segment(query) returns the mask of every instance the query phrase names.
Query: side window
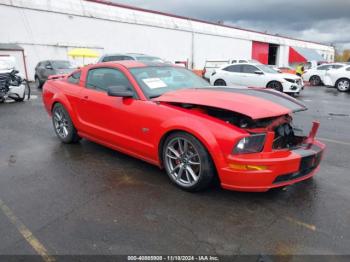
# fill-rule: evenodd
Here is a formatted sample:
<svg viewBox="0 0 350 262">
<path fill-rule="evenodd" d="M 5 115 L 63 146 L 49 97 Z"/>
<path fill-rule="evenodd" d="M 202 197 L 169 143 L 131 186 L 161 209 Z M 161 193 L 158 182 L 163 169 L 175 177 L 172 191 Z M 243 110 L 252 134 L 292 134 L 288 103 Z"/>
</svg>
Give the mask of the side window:
<svg viewBox="0 0 350 262">
<path fill-rule="evenodd" d="M 343 67 L 343 65 L 333 65 L 332 68 L 337 69 Z"/>
<path fill-rule="evenodd" d="M 318 67 L 317 70 L 326 70 L 330 68 L 330 66 L 328 65 L 322 65 Z"/>
<path fill-rule="evenodd" d="M 347 66 L 346 71 L 350 71 L 350 67 L 348 67 Z"/>
<path fill-rule="evenodd" d="M 67 80 L 68 82 L 74 84 L 78 84 L 80 80 L 81 72 L 82 71 L 77 71 L 79 72 L 76 72 L 69 76 Z"/>
<path fill-rule="evenodd" d="M 235 73 L 240 72 L 241 72 L 241 65 L 233 65 L 229 66 L 223 69 L 225 71 L 232 72 L 237 72 Z"/>
<path fill-rule="evenodd" d="M 243 73 L 247 73 L 254 74 L 255 71 L 262 71 L 260 70 L 254 66 L 250 65 L 242 65 L 242 71 Z"/>
<path fill-rule="evenodd" d="M 133 60 L 133 58 L 129 56 L 119 55 L 121 56 L 107 56 L 103 58 L 102 62 L 118 61 L 127 60 Z"/>
<path fill-rule="evenodd" d="M 231 60 L 233 61 L 230 63 L 234 64 L 232 63 L 237 63 L 237 60 Z"/>
<path fill-rule="evenodd" d="M 112 68 L 97 68 L 95 69 L 90 69 L 88 73 L 86 84 L 86 87 L 90 89 L 95 89 L 95 90 L 107 92 L 108 88 L 112 86 L 119 87 L 124 88 L 122 89 L 128 88 L 132 89 L 132 86 L 129 81 L 123 73 L 116 69 Z"/>
</svg>

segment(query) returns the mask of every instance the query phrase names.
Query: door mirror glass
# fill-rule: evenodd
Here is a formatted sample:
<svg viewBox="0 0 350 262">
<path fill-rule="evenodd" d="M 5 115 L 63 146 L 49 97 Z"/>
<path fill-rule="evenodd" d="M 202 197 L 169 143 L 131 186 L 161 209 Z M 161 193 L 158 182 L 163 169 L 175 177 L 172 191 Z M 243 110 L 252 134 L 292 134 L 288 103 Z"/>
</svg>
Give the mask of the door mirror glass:
<svg viewBox="0 0 350 262">
<path fill-rule="evenodd" d="M 110 96 L 117 97 L 121 97 L 125 98 L 132 97 L 134 96 L 134 92 L 125 86 L 109 86 L 107 90 L 107 94 Z"/>
</svg>

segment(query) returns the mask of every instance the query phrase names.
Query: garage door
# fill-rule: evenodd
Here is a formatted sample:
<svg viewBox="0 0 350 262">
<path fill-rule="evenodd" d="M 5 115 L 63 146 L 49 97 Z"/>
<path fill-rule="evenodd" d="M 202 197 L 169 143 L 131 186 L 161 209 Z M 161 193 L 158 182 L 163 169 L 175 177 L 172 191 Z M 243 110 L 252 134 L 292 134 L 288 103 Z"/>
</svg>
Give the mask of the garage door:
<svg viewBox="0 0 350 262">
<path fill-rule="evenodd" d="M 269 46 L 269 44 L 268 43 L 260 42 L 253 41 L 252 50 L 252 59 L 258 60 L 260 62 L 264 64 L 268 64 Z"/>
</svg>

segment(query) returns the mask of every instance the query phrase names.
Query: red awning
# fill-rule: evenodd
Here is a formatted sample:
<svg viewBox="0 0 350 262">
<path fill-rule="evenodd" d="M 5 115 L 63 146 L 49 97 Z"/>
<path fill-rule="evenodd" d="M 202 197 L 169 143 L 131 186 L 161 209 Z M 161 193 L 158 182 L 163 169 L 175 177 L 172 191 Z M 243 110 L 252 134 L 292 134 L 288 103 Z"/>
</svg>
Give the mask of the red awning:
<svg viewBox="0 0 350 262">
<path fill-rule="evenodd" d="M 289 50 L 289 63 L 298 63 L 310 61 L 317 61 L 319 62 L 324 60 L 324 59 L 316 50 L 307 48 L 297 47 L 290 47 Z"/>
<path fill-rule="evenodd" d="M 289 63 L 296 63 L 307 62 L 307 59 L 297 52 L 294 48 L 290 47 L 289 50 Z"/>
</svg>

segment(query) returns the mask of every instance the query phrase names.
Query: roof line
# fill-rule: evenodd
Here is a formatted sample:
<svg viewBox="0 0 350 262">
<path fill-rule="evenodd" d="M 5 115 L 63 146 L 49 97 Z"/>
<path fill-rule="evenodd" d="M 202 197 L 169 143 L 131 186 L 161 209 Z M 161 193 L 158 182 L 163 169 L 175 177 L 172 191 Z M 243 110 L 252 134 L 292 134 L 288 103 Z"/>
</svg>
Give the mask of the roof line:
<svg viewBox="0 0 350 262">
<path fill-rule="evenodd" d="M 160 11 L 152 10 L 124 4 L 116 3 L 106 0 L 83 0 L 89 2 L 90 2 L 117 7 L 128 9 L 132 10 L 139 11 L 166 16 L 176 18 L 187 20 L 197 22 L 229 28 L 238 30 L 266 35 L 270 36 L 283 38 L 292 40 L 317 44 L 329 47 L 333 47 L 330 45 L 313 41 L 299 39 L 286 36 L 276 35 L 270 33 L 266 33 L 254 30 L 249 29 L 245 29 L 233 26 L 221 24 L 204 20 L 189 17 L 177 15 Z"/>
</svg>

